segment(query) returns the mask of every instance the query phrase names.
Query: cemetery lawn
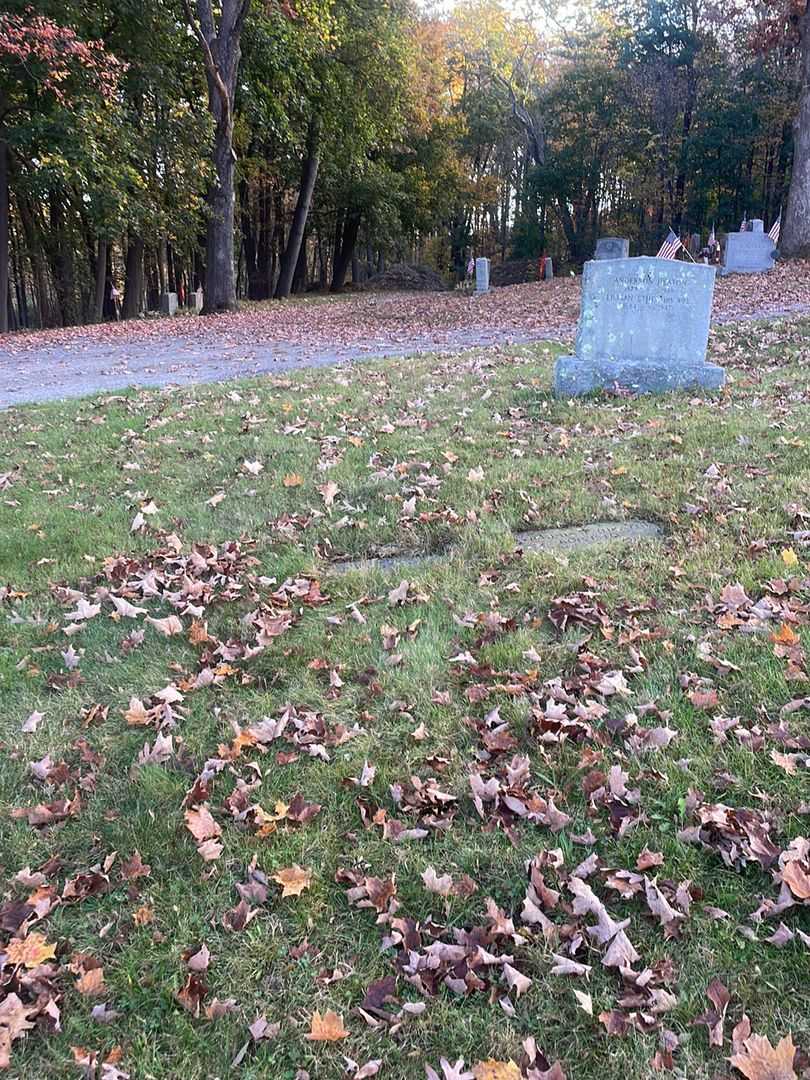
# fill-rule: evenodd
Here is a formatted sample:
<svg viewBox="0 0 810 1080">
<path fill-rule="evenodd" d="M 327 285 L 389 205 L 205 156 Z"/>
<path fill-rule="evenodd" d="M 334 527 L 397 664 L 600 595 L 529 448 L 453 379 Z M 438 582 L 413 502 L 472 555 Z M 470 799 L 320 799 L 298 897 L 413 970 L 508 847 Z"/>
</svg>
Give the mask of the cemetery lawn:
<svg viewBox="0 0 810 1080">
<path fill-rule="evenodd" d="M 808 865 L 795 838 L 808 835 L 808 678 L 804 650 L 810 637 L 810 320 L 715 328 L 708 359 L 726 365 L 730 382 L 722 396 L 554 401 L 549 392 L 555 347 L 539 345 L 363 365 L 225 385 L 130 393 L 0 413 L 4 462 L 0 474 L 0 992 L 18 994 L 17 1027 L 0 1017 L 0 1061 L 11 1037 L 9 1077 L 75 1077 L 84 1058 L 140 1080 L 369 1076 L 419 1078 L 444 1057 L 488 1078 L 526 1076 L 525 1038 L 537 1039 L 539 1076 L 557 1060 L 567 1080 L 648 1080 L 677 1036 L 672 1075 L 697 1080 L 733 1076 L 731 1031 L 747 1014 L 752 1031 L 810 1052 Z M 626 518 L 653 519 L 667 531 L 665 541 L 557 556 L 516 553 L 512 531 Z M 335 572 L 330 560 L 401 550 L 448 555 L 422 566 Z M 627 939 L 652 978 L 634 987 L 603 959 Z M 795 904 L 757 922 L 751 914 L 781 893 L 774 875 L 789 865 Z M 594 853 L 584 879 L 597 898 L 589 913 L 573 909 L 572 870 Z M 718 979 L 731 998 L 710 1047 L 707 988 Z M 334 1041 L 308 1040 L 313 1015 L 332 1010 L 343 1019 Z M 501 797 L 475 810 L 468 776 L 477 769 Z M 556 848 L 546 861 L 527 907 L 527 860 Z M 580 974 L 554 974 L 555 955 L 589 967 Z M 588 936 L 605 911 L 626 928 Z M 754 812 L 737 820 L 715 804 Z"/>
</svg>

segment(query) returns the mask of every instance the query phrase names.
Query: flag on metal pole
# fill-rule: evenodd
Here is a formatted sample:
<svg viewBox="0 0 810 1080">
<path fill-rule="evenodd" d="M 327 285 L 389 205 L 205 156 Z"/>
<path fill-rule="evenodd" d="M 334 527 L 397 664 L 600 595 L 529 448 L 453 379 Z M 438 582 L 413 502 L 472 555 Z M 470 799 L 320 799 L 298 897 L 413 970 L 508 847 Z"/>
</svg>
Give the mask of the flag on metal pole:
<svg viewBox="0 0 810 1080">
<path fill-rule="evenodd" d="M 713 249 L 716 244 L 716 240 L 715 225 L 713 221 L 711 232 L 708 239 L 708 246 Z"/>
<path fill-rule="evenodd" d="M 781 226 L 781 212 L 776 221 L 772 226 L 768 233 L 768 235 L 774 244 L 778 244 L 780 236 Z"/>
<path fill-rule="evenodd" d="M 656 255 L 657 258 L 672 259 L 674 260 L 679 250 L 686 250 L 680 239 L 670 227 L 668 235 L 662 244 Z"/>
</svg>

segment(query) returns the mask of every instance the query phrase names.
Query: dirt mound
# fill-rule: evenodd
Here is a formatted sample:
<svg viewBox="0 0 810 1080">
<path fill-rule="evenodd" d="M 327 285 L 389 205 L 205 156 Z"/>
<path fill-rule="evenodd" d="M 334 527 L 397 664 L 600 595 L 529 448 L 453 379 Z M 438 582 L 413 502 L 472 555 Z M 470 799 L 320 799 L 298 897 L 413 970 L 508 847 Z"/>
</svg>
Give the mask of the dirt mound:
<svg viewBox="0 0 810 1080">
<path fill-rule="evenodd" d="M 363 290 L 380 291 L 446 291 L 447 285 L 440 275 L 429 267 L 420 265 L 394 264 L 385 270 L 370 277 L 363 285 Z"/>
</svg>

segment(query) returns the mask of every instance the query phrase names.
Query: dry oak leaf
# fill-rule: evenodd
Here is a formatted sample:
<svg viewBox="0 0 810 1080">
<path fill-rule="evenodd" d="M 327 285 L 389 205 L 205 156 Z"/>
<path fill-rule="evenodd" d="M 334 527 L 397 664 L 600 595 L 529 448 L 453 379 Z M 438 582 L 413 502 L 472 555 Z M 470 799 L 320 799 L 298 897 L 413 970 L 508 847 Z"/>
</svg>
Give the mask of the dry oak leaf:
<svg viewBox="0 0 810 1080">
<path fill-rule="evenodd" d="M 181 634 L 185 631 L 182 623 L 178 616 L 174 615 L 170 615 L 164 618 L 157 619 L 147 616 L 145 621 L 152 625 L 162 636 L 169 637 Z"/>
<path fill-rule="evenodd" d="M 204 861 L 209 862 L 214 861 L 220 857 L 224 849 L 222 844 L 215 839 L 211 838 L 198 845 L 197 850 L 198 853 Z"/>
<path fill-rule="evenodd" d="M 154 921 L 155 912 L 153 908 L 145 904 L 138 908 L 133 914 L 133 921 L 135 925 L 142 926 L 147 925 Z"/>
<path fill-rule="evenodd" d="M 348 1036 L 349 1032 L 344 1028 L 342 1018 L 332 1010 L 327 1010 L 322 1016 L 320 1012 L 315 1011 L 311 1019 L 311 1032 L 305 1037 L 311 1041 L 338 1041 Z"/>
<path fill-rule="evenodd" d="M 333 505 L 335 497 L 339 494 L 340 490 L 339 486 L 333 481 L 328 481 L 327 483 L 318 487 L 318 490 L 324 501 L 325 506 L 329 507 Z"/>
<path fill-rule="evenodd" d="M 124 713 L 124 718 L 129 725 L 136 726 L 141 726 L 149 724 L 151 719 L 151 710 L 148 710 L 140 699 L 134 696 L 130 698 L 129 708 Z"/>
<path fill-rule="evenodd" d="M 300 474 L 290 473 L 285 475 L 282 482 L 285 488 L 290 488 L 299 486 L 303 484 L 303 479 Z"/>
<path fill-rule="evenodd" d="M 0 1004 L 0 1069 L 8 1068 L 10 1064 L 11 1045 L 14 1040 L 24 1035 L 25 1032 L 34 1028 L 34 1024 L 29 1018 L 29 1014 L 36 1014 L 39 1010 L 37 1006 L 25 1006 L 17 994 L 10 992 Z"/>
<path fill-rule="evenodd" d="M 475 1080 L 521 1080 L 521 1073 L 517 1065 L 512 1061 L 499 1061 L 492 1058 L 475 1064 L 472 1071 Z"/>
<path fill-rule="evenodd" d="M 196 808 L 187 810 L 185 814 L 186 826 L 197 841 L 201 843 L 214 837 L 220 836 L 222 831 L 221 827 L 213 818 L 206 803 Z"/>
<path fill-rule="evenodd" d="M 810 900 L 810 875 L 803 870 L 797 861 L 791 861 L 786 864 L 782 872 L 782 879 L 796 898 L 803 900 Z"/>
<path fill-rule="evenodd" d="M 793 1067 L 796 1051 L 791 1035 L 787 1035 L 774 1048 L 766 1037 L 754 1034 L 743 1041 L 744 1051 L 732 1055 L 728 1060 L 748 1080 L 797 1080 L 797 1075 Z"/>
<path fill-rule="evenodd" d="M 311 886 L 312 878 L 312 871 L 301 867 L 297 863 L 290 867 L 282 869 L 273 875 L 273 880 L 282 886 L 282 897 L 295 896 L 300 896 L 303 891 Z"/>
<path fill-rule="evenodd" d="M 56 946 L 47 942 L 43 934 L 32 932 L 24 939 L 12 939 L 6 948 L 6 960 L 12 964 L 21 964 L 27 968 L 34 968 L 50 959 L 55 959 L 56 953 Z"/>
<path fill-rule="evenodd" d="M 86 969 L 77 980 L 75 986 L 76 990 L 81 994 L 85 996 L 91 996 L 96 995 L 105 991 L 106 987 L 104 983 L 104 970 L 100 967 Z"/>
</svg>

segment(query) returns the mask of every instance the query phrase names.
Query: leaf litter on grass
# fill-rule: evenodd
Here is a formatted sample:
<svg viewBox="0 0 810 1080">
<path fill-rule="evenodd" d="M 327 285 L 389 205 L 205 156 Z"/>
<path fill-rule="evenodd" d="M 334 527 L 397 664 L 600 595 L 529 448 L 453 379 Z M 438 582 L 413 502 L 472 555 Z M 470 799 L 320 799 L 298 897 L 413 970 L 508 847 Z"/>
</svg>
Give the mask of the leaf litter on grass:
<svg viewBox="0 0 810 1080">
<path fill-rule="evenodd" d="M 48 633 L 84 643 L 50 679 L 52 696 L 76 691 L 98 657 L 97 626 L 137 628 L 116 637 L 121 656 L 152 646 L 164 650 L 166 679 L 83 707 L 80 739 L 33 762 L 30 775 L 43 801 L 11 808 L 20 826 L 59 840 L 91 814 L 106 762 L 92 744 L 95 732 L 116 721 L 123 736 L 145 727 L 149 737 L 129 761 L 135 786 L 154 770 L 183 781 L 171 810 L 178 851 L 188 847 L 201 888 L 221 882 L 208 921 L 225 943 L 248 938 L 301 908 L 311 919 L 335 878 L 346 899 L 352 932 L 370 945 L 389 974 L 343 995 L 350 1019 L 315 995 L 307 1015 L 261 1016 L 251 1024 L 240 1062 L 284 1040 L 347 1043 L 348 1075 L 365 1075 L 438 1007 L 490 1009 L 525 1036 L 524 1009 L 563 987 L 591 1040 L 647 1038 L 658 1046 L 649 1068 L 672 1069 L 688 1046 L 691 1020 L 709 1031 L 707 1061 L 727 1059 L 741 1077 L 800 1075 L 807 1062 L 788 1035 L 727 1034 L 745 1001 L 707 970 L 709 1010 L 699 1016 L 682 981 L 683 952 L 702 931 L 707 884 L 685 876 L 681 865 L 700 868 L 691 852 L 755 883 L 756 900 L 729 913 L 764 950 L 808 948 L 801 918 L 810 897 L 808 843 L 788 820 L 785 807 L 755 783 L 748 794 L 729 772 L 724 799 L 685 783 L 675 842 L 673 812 L 660 813 L 691 738 L 681 719 L 686 708 L 708 744 L 740 749 L 791 779 L 806 767 L 806 737 L 790 718 L 807 706 L 795 697 L 784 715 L 724 715 L 725 684 L 741 670 L 725 639 L 760 645 L 792 684 L 805 678 L 801 639 L 810 597 L 801 559 L 784 560 L 784 536 L 753 548 L 757 558 L 773 550 L 790 577 L 694 588 L 688 628 L 694 632 L 697 675 L 678 659 L 676 676 L 655 695 L 649 681 L 674 634 L 662 601 L 623 596 L 609 573 L 583 579 L 573 570 L 545 601 L 535 577 L 527 594 L 519 586 L 530 566 L 512 556 L 492 557 L 482 575 L 483 607 L 448 601 L 453 620 L 436 661 L 442 677 L 424 701 L 384 698 L 384 674 L 336 657 L 312 627 L 334 636 L 346 625 L 373 630 L 382 654 L 407 665 L 441 600 L 419 580 L 345 587 L 334 600 L 312 568 L 276 580 L 263 572 L 259 545 L 248 538 L 190 545 L 146 519 L 138 533 L 147 550 L 101 558 L 92 576 L 51 589 L 62 616 Z M 60 1032 L 62 1011 L 78 1016 L 77 998 L 100 998 L 114 1028 L 118 936 L 105 954 L 42 931 L 51 916 L 93 911 L 102 898 L 132 904 L 132 927 L 155 925 L 147 895 L 167 871 L 145 865 L 134 847 L 117 857 L 92 846 L 82 867 L 75 852 L 19 871 L 1 907 L 0 1055 Z M 224 1023 L 240 1009 L 238 984 L 217 998 L 212 990 L 230 947 L 185 940 L 176 947 L 175 1004 L 197 1025 Z M 436 1074 L 560 1080 L 577 1069 L 576 1060 L 558 1062 L 540 1033 L 463 1058 L 444 1057 Z M 334 806 L 309 800 L 307 767 L 334 771 L 344 837 L 336 864 L 316 865 L 317 831 Z M 310 692 L 246 716 L 238 700 L 299 655 Z M 484 861 L 467 873 L 447 852 L 476 836 L 512 847 L 524 868 L 507 882 Z M 218 702 L 220 734 L 202 754 L 185 743 L 195 709 L 208 698 Z M 412 750 L 379 769 L 383 707 L 402 724 Z M 80 1068 L 118 1070 L 122 1051 L 76 1049 Z M 437 712 L 459 706 L 455 747 L 432 735 Z M 270 798 L 262 781 L 276 769 L 295 770 L 293 790 Z M 307 480 L 291 489 L 307 509 L 278 525 L 295 536 L 308 514 Z M 276 859 L 272 844 L 296 833 L 306 840 L 293 859 Z M 324 509 L 334 511 L 347 483 L 318 491 Z M 257 847 L 251 862 L 231 855 L 246 838 Z M 311 992 L 346 981 L 331 968 Z M 47 724 L 28 733 L 42 749 L 51 735 Z M 363 1038 L 374 1038 L 375 1057 L 358 1056 Z M 361 749 L 357 764 L 344 765 L 355 739 Z M 497 497 L 483 485 L 477 512 Z M 425 514 L 462 518 L 446 505 Z M 719 467 L 701 482 L 721 483 Z M 345 920 L 338 905 L 326 917 Z"/>
</svg>

